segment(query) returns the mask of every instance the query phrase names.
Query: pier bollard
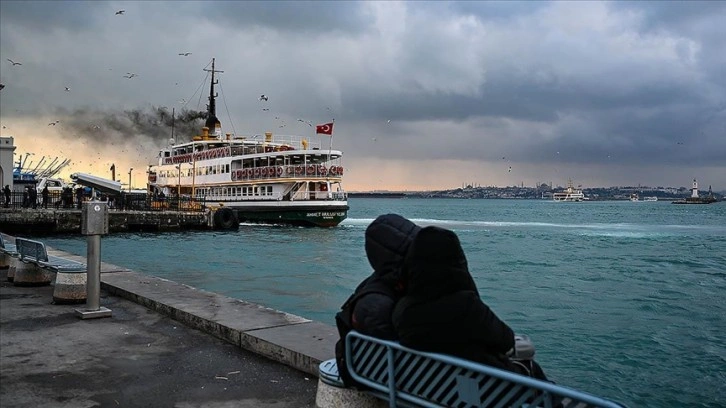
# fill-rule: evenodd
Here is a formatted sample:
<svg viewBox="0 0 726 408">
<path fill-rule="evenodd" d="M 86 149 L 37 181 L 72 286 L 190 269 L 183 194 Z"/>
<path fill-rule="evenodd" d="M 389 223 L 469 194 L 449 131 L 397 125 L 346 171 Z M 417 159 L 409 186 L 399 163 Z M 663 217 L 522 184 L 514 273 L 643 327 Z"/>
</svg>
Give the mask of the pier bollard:
<svg viewBox="0 0 726 408">
<path fill-rule="evenodd" d="M 19 262 L 18 258 L 14 256 L 13 255 L 9 261 L 9 266 L 7 274 L 7 278 L 8 282 L 13 282 L 14 280 L 15 273 L 17 266 L 17 262 Z"/>
<path fill-rule="evenodd" d="M 319 379 L 316 396 L 316 408 L 337 408 L 341 407 L 352 408 L 382 408 L 389 407 L 389 404 L 383 400 L 359 390 L 351 388 L 343 388 L 328 384 Z"/>
<path fill-rule="evenodd" d="M 57 271 L 56 276 L 53 294 L 53 304 L 72 304 L 85 303 L 87 299 L 87 271 Z"/>
<path fill-rule="evenodd" d="M 20 259 L 17 259 L 13 280 L 13 284 L 16 286 L 41 286 L 50 285 L 53 279 L 53 274 L 52 272 L 40 267 L 32 262 L 26 262 Z"/>
<path fill-rule="evenodd" d="M 11 259 L 11 255 L 5 252 L 0 252 L 0 269 L 8 269 L 10 265 Z"/>
<path fill-rule="evenodd" d="M 87 248 L 86 305 L 86 309 L 76 309 L 77 315 L 82 319 L 86 319 L 107 317 L 111 317 L 111 310 L 100 306 L 100 276 L 101 254 L 101 235 L 108 234 L 108 212 L 107 203 L 94 200 L 83 203 L 81 233 L 87 236 Z"/>
<path fill-rule="evenodd" d="M 353 388 L 345 387 L 343 382 L 340 377 L 335 359 L 331 359 L 320 363 L 319 368 L 319 378 L 316 396 L 316 408 L 337 408 L 341 407 L 364 408 L 382 408 L 387 407 L 390 405 L 382 400 L 364 392 Z"/>
</svg>

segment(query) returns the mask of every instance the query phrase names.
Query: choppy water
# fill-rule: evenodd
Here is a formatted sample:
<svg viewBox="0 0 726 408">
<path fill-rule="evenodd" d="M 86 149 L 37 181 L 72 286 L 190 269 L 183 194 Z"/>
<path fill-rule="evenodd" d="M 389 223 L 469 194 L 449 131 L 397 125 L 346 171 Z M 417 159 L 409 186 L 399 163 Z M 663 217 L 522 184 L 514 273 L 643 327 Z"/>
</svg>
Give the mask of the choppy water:
<svg viewBox="0 0 726 408">
<path fill-rule="evenodd" d="M 349 218 L 337 228 L 327 229 L 242 225 L 239 231 L 112 235 L 102 238 L 103 261 L 335 325 L 333 315 L 355 286 L 371 272 L 363 247 L 364 228 L 378 215 L 396 211 L 422 225 L 438 225 L 454 230 L 460 237 L 484 301 L 516 331 L 530 335 L 537 347 L 537 357 L 549 376 L 558 382 L 621 401 L 633 407 L 726 407 L 726 204 L 679 206 L 664 202 L 606 202 L 560 203 L 532 200 L 351 199 Z M 83 237 L 43 237 L 49 246 L 84 255 L 87 243 Z"/>
</svg>

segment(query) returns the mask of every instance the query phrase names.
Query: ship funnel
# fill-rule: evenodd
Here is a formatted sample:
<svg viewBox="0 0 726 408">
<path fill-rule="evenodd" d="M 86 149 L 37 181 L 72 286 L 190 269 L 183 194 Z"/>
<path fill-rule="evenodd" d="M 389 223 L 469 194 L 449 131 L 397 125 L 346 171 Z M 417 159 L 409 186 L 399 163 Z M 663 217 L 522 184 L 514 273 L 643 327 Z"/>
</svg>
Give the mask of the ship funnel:
<svg viewBox="0 0 726 408">
<path fill-rule="evenodd" d="M 272 142 L 272 136 L 273 136 L 272 132 L 265 132 L 265 142 L 270 143 L 268 142 Z"/>
<path fill-rule="evenodd" d="M 306 150 L 308 149 L 308 141 L 305 139 L 304 138 L 301 142 L 303 146 L 303 149 Z"/>
<path fill-rule="evenodd" d="M 209 135 L 209 127 L 206 127 L 206 126 L 202 128 L 202 133 L 203 131 L 202 137 L 206 139 Z"/>
</svg>

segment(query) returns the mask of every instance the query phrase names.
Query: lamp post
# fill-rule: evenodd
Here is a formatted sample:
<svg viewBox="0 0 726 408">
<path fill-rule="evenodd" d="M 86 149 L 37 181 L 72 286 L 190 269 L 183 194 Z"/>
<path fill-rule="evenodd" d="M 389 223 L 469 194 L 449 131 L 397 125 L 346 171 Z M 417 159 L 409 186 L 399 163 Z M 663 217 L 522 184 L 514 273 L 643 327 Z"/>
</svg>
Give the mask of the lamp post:
<svg viewBox="0 0 726 408">
<path fill-rule="evenodd" d="M 178 178 L 177 193 L 177 197 L 179 200 L 181 196 L 180 191 L 180 186 L 181 168 L 181 163 L 174 167 L 176 167 L 178 174 Z"/>
<path fill-rule="evenodd" d="M 131 188 L 132 178 L 131 180 L 132 172 L 133 168 L 130 168 L 129 171 L 129 188 L 128 186 L 129 192 L 131 192 Z"/>
</svg>

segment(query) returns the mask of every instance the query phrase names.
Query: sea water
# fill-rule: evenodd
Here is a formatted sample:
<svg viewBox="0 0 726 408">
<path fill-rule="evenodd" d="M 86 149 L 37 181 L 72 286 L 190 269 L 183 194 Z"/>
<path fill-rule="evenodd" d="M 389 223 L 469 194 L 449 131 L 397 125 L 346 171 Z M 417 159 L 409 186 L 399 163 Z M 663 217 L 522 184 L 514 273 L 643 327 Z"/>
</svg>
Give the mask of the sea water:
<svg viewBox="0 0 726 408">
<path fill-rule="evenodd" d="M 482 298 L 515 332 L 529 335 L 537 347 L 536 358 L 555 382 L 617 400 L 634 407 L 726 407 L 726 203 L 703 205 L 672 205 L 667 202 L 591 202 L 569 203 L 535 200 L 379 199 L 352 198 L 348 218 L 338 227 L 325 229 L 282 226 L 241 225 L 239 231 L 221 232 L 147 233 L 113 234 L 102 238 L 102 261 L 313 319 L 334 326 L 334 314 L 356 285 L 372 272 L 364 251 L 364 229 L 378 214 L 398 213 L 421 225 L 437 225 L 457 232 Z M 47 245 L 84 256 L 87 244 L 84 237 L 42 237 Z"/>
</svg>

